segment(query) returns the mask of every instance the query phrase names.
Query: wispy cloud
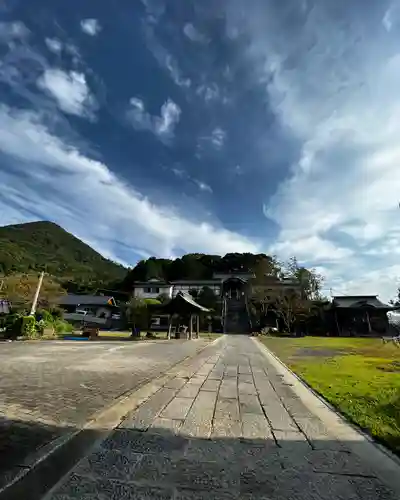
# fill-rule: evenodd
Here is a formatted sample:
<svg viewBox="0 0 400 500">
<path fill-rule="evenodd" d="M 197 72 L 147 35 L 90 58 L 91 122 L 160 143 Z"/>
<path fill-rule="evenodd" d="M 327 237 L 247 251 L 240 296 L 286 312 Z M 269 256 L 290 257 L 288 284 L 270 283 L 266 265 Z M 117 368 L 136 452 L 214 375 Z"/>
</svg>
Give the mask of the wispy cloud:
<svg viewBox="0 0 400 500">
<path fill-rule="evenodd" d="M 170 170 L 174 173 L 174 175 L 180 179 L 185 179 L 190 182 L 196 185 L 200 191 L 204 192 L 213 193 L 211 186 L 206 183 L 205 182 L 193 177 L 186 171 L 180 168 L 175 167 Z"/>
<path fill-rule="evenodd" d="M 208 38 L 197 29 L 195 27 L 192 23 L 186 23 L 184 26 L 183 31 L 187 38 L 194 42 L 201 43 L 206 43 L 208 42 Z"/>
<path fill-rule="evenodd" d="M 81 21 L 80 23 L 82 31 L 88 35 L 93 36 L 94 36 L 98 35 L 101 30 L 101 28 L 100 24 L 98 20 L 94 18 L 90 18 L 82 20 Z"/>
<path fill-rule="evenodd" d="M 160 116 L 152 116 L 146 111 L 144 103 L 141 99 L 135 97 L 130 99 L 130 106 L 127 113 L 128 118 L 133 127 L 137 130 L 146 130 L 152 132 L 162 141 L 168 141 L 173 138 L 175 128 L 179 121 L 180 117 L 181 111 L 178 105 L 169 99 L 161 106 Z"/>
<path fill-rule="evenodd" d="M 361 18 L 350 9 L 342 11 L 346 22 L 339 27 L 324 4 L 315 5 L 311 12 L 292 5 L 291 20 L 297 20 L 289 29 L 288 18 L 278 9 L 274 9 L 271 2 L 255 2 L 243 19 L 237 6 L 229 9 L 230 24 L 242 34 L 244 30 L 252 42 L 248 45 L 247 56 L 254 66 L 254 78 L 265 85 L 269 105 L 285 128 L 301 145 L 299 156 L 273 198 L 268 203 L 267 215 L 281 227 L 277 247 L 297 249 L 306 261 L 313 262 L 316 256 L 327 261 L 340 255 L 342 264 L 334 266 L 336 276 L 344 282 L 355 283 L 364 269 L 369 268 L 369 275 L 375 277 L 374 285 L 381 290 L 378 275 L 394 269 L 396 256 L 372 259 L 366 252 L 371 247 L 393 238 L 400 245 L 400 222 L 398 206 L 400 187 L 398 138 L 400 134 L 398 116 L 400 105 L 397 83 L 400 77 L 400 60 L 396 45 L 388 42 L 387 35 L 380 25 L 381 15 L 377 9 L 371 16 L 377 16 L 376 23 L 367 15 Z M 386 297 L 393 292 L 397 282 L 397 276 L 393 275 L 391 281 L 391 292 L 387 287 Z M 353 263 L 346 274 L 345 261 Z"/>
<path fill-rule="evenodd" d="M 63 46 L 62 42 L 60 40 L 53 38 L 46 38 L 45 41 L 46 45 L 50 51 L 56 54 L 60 54 L 62 50 Z"/>
<path fill-rule="evenodd" d="M 209 84 L 203 84 L 199 86 L 196 90 L 196 94 L 204 98 L 205 101 L 208 102 L 220 99 L 221 95 L 220 89 L 216 83 L 213 83 Z"/>
<path fill-rule="evenodd" d="M 22 22 L 18 21 L 11 22 L 0 22 L 0 42 L 9 41 L 15 39 L 23 39 L 29 36 L 30 32 L 28 28 Z"/>
<path fill-rule="evenodd" d="M 224 145 L 226 138 L 227 134 L 226 133 L 222 128 L 218 127 L 214 128 L 211 134 L 210 139 L 211 143 L 213 144 L 216 149 L 221 149 Z"/>
<path fill-rule="evenodd" d="M 180 251 L 193 252 L 225 253 L 232 251 L 259 251 L 259 245 L 254 241 L 209 222 L 185 218 L 171 206 L 158 206 L 122 181 L 102 162 L 86 155 L 70 140 L 55 135 L 43 124 L 39 113 L 15 111 L 3 105 L 0 109 L 0 151 L 6 155 L 8 168 L 1 176 L 18 209 L 19 214 L 25 213 L 27 218 L 49 217 L 84 239 L 103 249 L 109 255 L 117 259 L 118 247 L 115 239 L 132 248 L 138 248 L 153 255 L 168 256 Z M 0 211 L 3 223 L 14 220 L 15 210 L 9 202 L 0 201 Z"/>
<path fill-rule="evenodd" d="M 37 82 L 39 88 L 45 91 L 53 97 L 62 111 L 66 113 L 84 117 L 93 117 L 92 113 L 96 105 L 95 99 L 91 94 L 87 84 L 85 75 L 74 71 L 68 72 L 58 69 L 47 69 Z"/>
<path fill-rule="evenodd" d="M 194 181 L 197 185 L 201 191 L 212 193 L 213 193 L 211 186 L 210 186 L 204 182 L 200 181 L 201 180 L 194 179 Z"/>
</svg>

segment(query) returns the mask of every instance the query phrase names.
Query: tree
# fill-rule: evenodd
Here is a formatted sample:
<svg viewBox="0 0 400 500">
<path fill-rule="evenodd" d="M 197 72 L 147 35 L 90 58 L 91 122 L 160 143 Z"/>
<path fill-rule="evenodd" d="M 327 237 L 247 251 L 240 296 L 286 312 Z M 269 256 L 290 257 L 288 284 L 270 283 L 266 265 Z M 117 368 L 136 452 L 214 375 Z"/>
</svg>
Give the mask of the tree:
<svg viewBox="0 0 400 500">
<path fill-rule="evenodd" d="M 299 294 L 294 291 L 280 290 L 274 294 L 274 309 L 285 325 L 285 329 L 288 333 L 292 333 L 294 324 L 300 313 L 304 313 L 307 308 L 307 301 L 301 298 Z"/>
<path fill-rule="evenodd" d="M 133 297 L 126 306 L 126 313 L 127 320 L 129 325 L 132 330 L 132 336 L 136 337 L 140 336 L 140 330 L 146 330 L 149 325 L 149 314 L 148 305 L 144 299 Z"/>
<path fill-rule="evenodd" d="M 209 309 L 216 310 L 218 306 L 218 300 L 215 294 L 212 289 L 205 285 L 199 293 L 197 298 L 197 302 L 204 307 L 208 308 Z"/>
<path fill-rule="evenodd" d="M 291 257 L 287 263 L 283 265 L 283 272 L 285 277 L 295 280 L 299 283 L 301 290 L 301 295 L 303 299 L 313 300 L 317 300 L 321 299 L 321 290 L 324 279 L 322 275 L 318 274 L 314 269 L 309 270 L 303 266 L 300 266 L 296 258 L 297 257 Z"/>
<path fill-rule="evenodd" d="M 2 277 L 3 285 L 2 293 L 11 303 L 13 309 L 30 309 L 38 283 L 38 276 L 35 273 L 31 274 L 21 274 Z M 59 298 L 66 293 L 59 283 L 52 277 L 45 275 L 39 295 L 37 308 L 50 308 L 56 306 Z"/>
<path fill-rule="evenodd" d="M 400 287 L 399 287 L 397 292 L 397 296 L 393 299 L 389 301 L 391 305 L 396 306 L 400 306 Z"/>
</svg>

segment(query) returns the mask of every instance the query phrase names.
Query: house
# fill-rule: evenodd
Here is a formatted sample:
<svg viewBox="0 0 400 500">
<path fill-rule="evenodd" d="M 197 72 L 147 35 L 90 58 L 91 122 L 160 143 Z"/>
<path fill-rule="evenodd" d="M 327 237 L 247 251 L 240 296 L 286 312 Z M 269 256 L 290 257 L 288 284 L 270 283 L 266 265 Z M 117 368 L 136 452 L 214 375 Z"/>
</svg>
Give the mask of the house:
<svg viewBox="0 0 400 500">
<path fill-rule="evenodd" d="M 332 306 L 331 310 L 337 335 L 364 336 L 384 335 L 389 328 L 388 312 L 393 310 L 393 307 L 380 301 L 375 294 L 366 296 L 334 296 L 332 302 Z"/>
<path fill-rule="evenodd" d="M 87 323 L 94 323 L 109 326 L 113 320 L 119 320 L 119 316 L 120 310 L 112 296 L 79 295 L 69 294 L 64 296 L 63 296 L 58 300 L 58 304 L 64 311 L 64 319 L 71 321 L 84 321 Z"/>
<path fill-rule="evenodd" d="M 6 299 L 0 299 L 0 314 L 9 314 L 11 311 L 11 306 L 10 302 Z"/>
</svg>

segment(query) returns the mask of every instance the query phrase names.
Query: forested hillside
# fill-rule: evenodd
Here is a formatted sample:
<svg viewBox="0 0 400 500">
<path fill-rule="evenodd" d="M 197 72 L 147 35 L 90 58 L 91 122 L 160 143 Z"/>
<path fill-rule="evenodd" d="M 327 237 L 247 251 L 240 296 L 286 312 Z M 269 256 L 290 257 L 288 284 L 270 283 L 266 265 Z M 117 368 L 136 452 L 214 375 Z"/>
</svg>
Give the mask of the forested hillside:
<svg viewBox="0 0 400 500">
<path fill-rule="evenodd" d="M 29 273 L 44 270 L 49 274 L 70 283 L 70 288 L 78 288 L 85 285 L 92 286 L 99 286 L 122 280 L 128 269 L 105 258 L 86 244 L 54 223 L 43 221 L 0 227 L 0 274 L 6 275 L 18 273 Z"/>
<path fill-rule="evenodd" d="M 145 281 L 152 278 L 157 278 L 169 281 L 188 279 L 200 280 L 211 279 L 214 273 L 245 272 L 254 272 L 258 266 L 262 265 L 274 272 L 278 273 L 280 269 L 278 262 L 273 258 L 264 254 L 236 253 L 229 253 L 224 256 L 199 254 L 188 254 L 180 258 L 174 260 L 166 259 L 161 259 L 153 257 L 139 262 L 128 274 L 124 281 L 124 288 L 130 288 L 134 281 Z"/>
</svg>

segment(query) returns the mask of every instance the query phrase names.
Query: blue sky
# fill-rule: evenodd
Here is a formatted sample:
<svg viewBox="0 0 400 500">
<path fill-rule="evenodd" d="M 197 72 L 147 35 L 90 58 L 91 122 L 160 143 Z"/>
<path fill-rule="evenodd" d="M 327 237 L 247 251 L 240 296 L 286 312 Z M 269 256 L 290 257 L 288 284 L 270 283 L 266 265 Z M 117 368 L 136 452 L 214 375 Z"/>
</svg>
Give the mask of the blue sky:
<svg viewBox="0 0 400 500">
<path fill-rule="evenodd" d="M 83 239 L 106 256 L 129 265 L 151 255 L 172 257 L 189 252 L 225 253 L 234 251 L 267 252 L 285 259 L 295 254 L 302 263 L 315 268 L 326 277 L 325 289 L 337 293 L 378 293 L 384 300 L 393 297 L 400 274 L 400 94 L 400 1 L 351 0 L 344 2 L 298 0 L 290 3 L 277 0 L 146 0 L 107 2 L 87 1 L 71 5 L 68 1 L 8 0 L 0 8 L 0 225 L 42 219 L 52 220 Z"/>
</svg>

